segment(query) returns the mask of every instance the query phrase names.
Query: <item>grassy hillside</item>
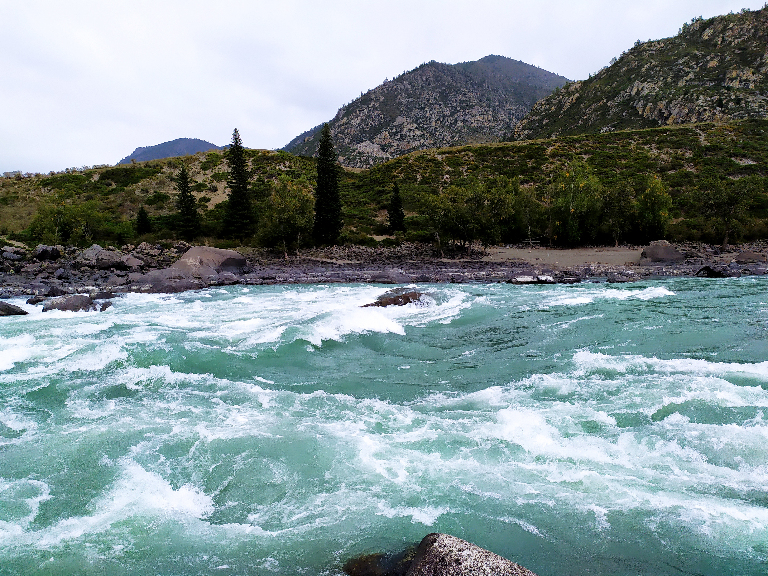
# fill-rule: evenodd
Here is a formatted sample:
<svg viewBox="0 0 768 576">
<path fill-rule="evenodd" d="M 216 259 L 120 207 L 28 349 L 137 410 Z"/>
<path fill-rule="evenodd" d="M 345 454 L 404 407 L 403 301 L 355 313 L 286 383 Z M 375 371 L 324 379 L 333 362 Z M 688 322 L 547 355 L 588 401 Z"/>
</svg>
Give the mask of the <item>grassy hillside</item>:
<svg viewBox="0 0 768 576">
<path fill-rule="evenodd" d="M 346 242 L 373 244 L 375 236 L 389 235 L 386 210 L 394 183 L 398 183 L 406 212 L 406 230 L 396 238 L 433 241 L 436 231 L 443 241 L 520 242 L 530 240 L 557 245 L 641 242 L 661 238 L 711 241 L 768 238 L 768 120 L 748 120 L 728 123 L 706 123 L 508 143 L 467 146 L 411 153 L 367 170 L 343 170 L 341 180 Z M 227 169 L 222 152 L 213 151 L 188 157 L 123 166 L 0 179 L 0 233 L 31 243 L 121 243 L 174 237 L 175 188 L 173 179 L 182 160 L 187 163 L 204 223 L 203 239 L 214 243 L 227 232 L 220 229 L 226 190 Z M 314 187 L 315 160 L 282 152 L 248 150 L 252 176 L 251 189 L 256 197 L 267 197 L 280 182 L 290 182 L 309 190 Z M 155 231 L 140 237 L 134 233 L 133 222 L 140 207 L 145 206 Z"/>
</svg>

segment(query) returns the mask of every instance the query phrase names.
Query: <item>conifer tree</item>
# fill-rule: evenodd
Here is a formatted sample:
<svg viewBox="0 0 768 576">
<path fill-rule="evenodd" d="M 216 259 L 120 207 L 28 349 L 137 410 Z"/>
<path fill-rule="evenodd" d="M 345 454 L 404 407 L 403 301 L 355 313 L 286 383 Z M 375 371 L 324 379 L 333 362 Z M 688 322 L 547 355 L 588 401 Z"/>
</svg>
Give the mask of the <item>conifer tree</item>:
<svg viewBox="0 0 768 576">
<path fill-rule="evenodd" d="M 252 204 L 248 187 L 250 176 L 247 164 L 247 160 L 238 130 L 234 129 L 231 145 L 224 155 L 230 171 L 227 183 L 229 189 L 228 202 L 223 222 L 223 235 L 241 240 L 253 235 L 255 219 Z"/>
<path fill-rule="evenodd" d="M 395 182 L 389 204 L 387 208 L 388 215 L 389 227 L 392 232 L 403 231 L 405 230 L 404 221 L 405 217 L 398 185 Z"/>
<path fill-rule="evenodd" d="M 152 225 L 147 212 L 143 205 L 141 206 L 138 212 L 134 223 L 136 234 L 140 236 L 152 232 Z"/>
<path fill-rule="evenodd" d="M 176 187 L 178 192 L 178 196 L 176 200 L 177 216 L 177 228 L 181 237 L 185 240 L 191 240 L 200 234 L 200 219 L 197 210 L 196 201 L 192 193 L 189 181 L 189 177 L 186 165 L 182 163 L 180 170 L 176 177 Z"/>
<path fill-rule="evenodd" d="M 315 192 L 315 209 L 314 234 L 315 242 L 320 245 L 332 245 L 336 243 L 342 230 L 341 205 L 338 184 L 338 170 L 337 159 L 332 140 L 329 125 L 325 124 L 322 129 L 317 162 L 317 184 Z"/>
</svg>

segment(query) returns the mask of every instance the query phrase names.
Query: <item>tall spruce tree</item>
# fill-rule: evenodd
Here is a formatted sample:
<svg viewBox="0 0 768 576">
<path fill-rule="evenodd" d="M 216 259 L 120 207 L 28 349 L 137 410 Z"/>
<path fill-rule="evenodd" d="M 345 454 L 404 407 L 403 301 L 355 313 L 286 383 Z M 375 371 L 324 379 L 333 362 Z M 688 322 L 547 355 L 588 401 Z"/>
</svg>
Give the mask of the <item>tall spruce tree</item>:
<svg viewBox="0 0 768 576">
<path fill-rule="evenodd" d="M 253 235 L 255 220 L 253 208 L 248 187 L 250 176 L 245 153 L 238 130 L 234 129 L 231 145 L 224 155 L 230 171 L 227 183 L 229 190 L 228 201 L 223 221 L 223 235 L 241 240 Z"/>
<path fill-rule="evenodd" d="M 136 234 L 139 236 L 152 232 L 153 228 L 148 214 L 144 206 L 141 206 L 137 214 L 134 224 Z"/>
<path fill-rule="evenodd" d="M 389 227 L 392 232 L 403 231 L 405 230 L 404 221 L 405 217 L 403 209 L 402 202 L 398 185 L 395 182 L 393 189 L 388 207 L 387 207 Z"/>
<path fill-rule="evenodd" d="M 189 176 L 186 166 L 183 162 L 176 177 L 176 186 L 178 193 L 176 201 L 177 215 L 177 229 L 181 237 L 187 241 L 191 240 L 200 234 L 200 219 L 197 210 L 196 201 L 192 193 L 190 185 Z"/>
<path fill-rule="evenodd" d="M 325 124 L 322 129 L 317 162 L 317 184 L 315 192 L 315 214 L 313 235 L 317 244 L 322 245 L 332 245 L 336 243 L 342 230 L 341 206 L 338 183 L 339 170 L 336 153 L 334 149 L 329 126 Z"/>
</svg>

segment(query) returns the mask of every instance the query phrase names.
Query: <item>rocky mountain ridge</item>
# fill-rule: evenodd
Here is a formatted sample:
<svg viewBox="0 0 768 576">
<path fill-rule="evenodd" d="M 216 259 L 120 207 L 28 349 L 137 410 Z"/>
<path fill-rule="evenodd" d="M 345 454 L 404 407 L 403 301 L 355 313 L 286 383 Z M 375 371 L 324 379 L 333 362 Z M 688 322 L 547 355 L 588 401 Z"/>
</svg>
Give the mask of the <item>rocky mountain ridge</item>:
<svg viewBox="0 0 768 576">
<path fill-rule="evenodd" d="M 184 156 L 222 148 L 204 140 L 192 138 L 179 138 L 174 140 L 156 145 L 145 147 L 138 147 L 130 154 L 121 160 L 118 164 L 129 164 L 132 162 L 138 162 L 162 159 L 172 157 Z"/>
<path fill-rule="evenodd" d="M 346 167 L 365 168 L 413 151 L 474 143 L 495 142 L 510 138 L 515 125 L 524 117 L 536 102 L 566 82 L 565 78 L 524 63 L 500 56 L 488 56 L 477 61 L 452 65 L 430 62 L 362 94 L 360 98 L 341 108 L 329 124 L 341 165 Z M 292 140 L 284 149 L 292 154 L 311 156 L 316 153 L 319 140 L 319 126 Z"/>
<path fill-rule="evenodd" d="M 681 28 L 679 34 L 671 38 L 638 43 L 605 68 L 587 80 L 571 83 L 536 104 L 528 115 L 515 128 L 515 139 L 527 139 L 653 127 L 678 124 L 768 117 L 768 7 L 755 11 L 743 10 L 739 13 L 704 19 L 695 19 Z"/>
</svg>

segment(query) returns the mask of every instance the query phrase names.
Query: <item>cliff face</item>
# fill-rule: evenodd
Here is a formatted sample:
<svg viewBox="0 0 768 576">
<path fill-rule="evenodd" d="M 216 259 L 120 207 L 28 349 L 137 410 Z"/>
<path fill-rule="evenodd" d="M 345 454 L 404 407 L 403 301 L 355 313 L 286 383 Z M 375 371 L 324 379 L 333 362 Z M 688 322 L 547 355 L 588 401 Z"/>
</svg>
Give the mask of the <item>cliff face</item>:
<svg viewBox="0 0 768 576">
<path fill-rule="evenodd" d="M 697 19 L 685 25 L 675 37 L 637 44 L 609 66 L 587 80 L 569 84 L 536 104 L 530 114 L 515 127 L 515 139 L 527 139 L 687 123 L 768 117 L 768 7 L 758 11 L 746 11 L 705 20 Z"/>
<path fill-rule="evenodd" d="M 498 56 L 488 56 L 478 61 L 452 65 L 430 62 L 381 85 L 340 109 L 335 117 L 329 124 L 341 165 L 349 167 L 364 168 L 412 151 L 473 143 L 494 142 L 509 138 L 517 122 L 526 115 L 535 102 L 566 82 L 565 78 L 524 63 Z M 294 154 L 310 156 L 316 154 L 319 138 L 319 126 L 293 139 L 284 149 Z"/>
</svg>

